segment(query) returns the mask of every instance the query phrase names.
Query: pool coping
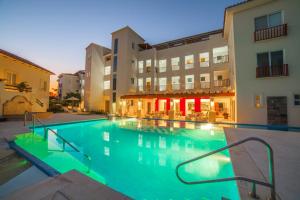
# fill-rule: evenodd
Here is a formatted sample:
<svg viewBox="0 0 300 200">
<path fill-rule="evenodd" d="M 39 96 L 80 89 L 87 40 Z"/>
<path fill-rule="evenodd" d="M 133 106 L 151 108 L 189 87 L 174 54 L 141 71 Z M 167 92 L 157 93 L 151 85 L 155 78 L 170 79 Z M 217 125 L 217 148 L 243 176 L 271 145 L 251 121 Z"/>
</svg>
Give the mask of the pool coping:
<svg viewBox="0 0 300 200">
<path fill-rule="evenodd" d="M 48 127 L 49 126 L 51 127 L 52 126 L 65 125 L 70 124 L 74 124 L 88 122 L 99 121 L 104 120 L 108 120 L 108 118 L 99 118 L 97 119 L 81 120 L 72 121 L 64 122 L 60 122 L 48 123 L 44 125 L 35 125 L 35 128 L 38 128 L 46 126 Z M 32 126 L 26 126 L 30 129 L 34 127 Z M 46 123 L 45 121 L 44 123 Z M 20 134 L 22 134 L 21 132 Z"/>
<path fill-rule="evenodd" d="M 19 155 L 23 157 L 30 162 L 39 169 L 47 175 L 51 177 L 52 177 L 62 174 L 59 172 L 54 168 L 50 166 L 44 162 L 40 159 L 31 154 L 20 147 L 14 142 L 16 141 L 9 141 L 8 143 L 10 148 L 14 150 Z"/>
</svg>

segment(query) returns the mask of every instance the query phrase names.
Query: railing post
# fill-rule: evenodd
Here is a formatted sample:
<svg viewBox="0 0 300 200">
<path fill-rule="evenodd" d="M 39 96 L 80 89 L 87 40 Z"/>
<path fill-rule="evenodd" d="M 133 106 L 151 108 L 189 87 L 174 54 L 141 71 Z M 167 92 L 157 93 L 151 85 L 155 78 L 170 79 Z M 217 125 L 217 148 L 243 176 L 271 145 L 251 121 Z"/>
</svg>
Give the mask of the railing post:
<svg viewBox="0 0 300 200">
<path fill-rule="evenodd" d="M 35 132 L 35 117 L 33 113 L 32 118 L 32 123 L 33 131 L 33 135 Z"/>
<path fill-rule="evenodd" d="M 44 127 L 44 140 L 48 140 L 48 128 Z"/>
<path fill-rule="evenodd" d="M 271 190 L 271 198 L 269 199 L 274 200 L 276 199 L 275 186 L 275 178 L 274 169 L 274 165 L 273 150 L 269 147 L 268 147 L 269 169 L 269 176 L 270 184 L 272 185 Z"/>
<path fill-rule="evenodd" d="M 250 197 L 255 199 L 259 199 L 259 197 L 256 192 L 256 185 L 253 181 L 252 184 L 252 189 L 250 193 L 249 192 Z"/>
</svg>

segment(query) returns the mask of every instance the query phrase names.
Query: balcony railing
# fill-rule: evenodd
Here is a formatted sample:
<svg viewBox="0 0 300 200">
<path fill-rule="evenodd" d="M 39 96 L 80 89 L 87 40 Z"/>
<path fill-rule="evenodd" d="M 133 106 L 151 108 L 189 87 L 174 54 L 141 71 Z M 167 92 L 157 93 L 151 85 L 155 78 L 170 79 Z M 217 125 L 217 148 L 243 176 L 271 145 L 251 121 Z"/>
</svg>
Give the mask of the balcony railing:
<svg viewBox="0 0 300 200">
<path fill-rule="evenodd" d="M 180 90 L 180 84 L 172 84 L 172 90 Z"/>
<path fill-rule="evenodd" d="M 257 67 L 256 70 L 256 76 L 257 78 L 268 77 L 284 76 L 288 76 L 288 64 L 282 64 L 284 65 L 271 66 L 261 67 Z"/>
<path fill-rule="evenodd" d="M 19 92 L 20 90 L 16 85 L 6 84 L 4 86 L 5 91 L 6 90 L 12 91 Z M 28 88 L 24 88 L 23 91 L 26 92 L 32 92 L 32 88 L 30 87 L 26 87 Z"/>
<path fill-rule="evenodd" d="M 206 89 L 210 88 L 210 82 L 200 82 L 200 88 L 202 89 Z"/>
<path fill-rule="evenodd" d="M 230 85 L 230 79 L 225 79 L 221 80 L 215 80 L 214 82 L 214 86 L 217 87 L 229 87 Z"/>
<path fill-rule="evenodd" d="M 280 25 L 263 29 L 257 30 L 254 33 L 254 40 L 255 42 L 258 41 L 270 39 L 279 37 L 288 35 L 287 34 L 287 24 L 284 24 Z"/>
<path fill-rule="evenodd" d="M 213 61 L 215 64 L 224 63 L 228 62 L 229 59 L 228 55 L 219 55 L 221 56 L 217 56 L 213 57 Z"/>
</svg>

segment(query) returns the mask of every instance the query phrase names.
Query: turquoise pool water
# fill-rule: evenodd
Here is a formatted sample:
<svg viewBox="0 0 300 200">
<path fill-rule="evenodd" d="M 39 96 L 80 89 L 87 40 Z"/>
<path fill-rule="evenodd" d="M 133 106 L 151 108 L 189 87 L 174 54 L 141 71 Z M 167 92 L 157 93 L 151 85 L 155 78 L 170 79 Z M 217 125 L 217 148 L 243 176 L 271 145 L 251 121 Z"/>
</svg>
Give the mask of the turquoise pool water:
<svg viewBox="0 0 300 200">
<path fill-rule="evenodd" d="M 239 198 L 236 182 L 213 183 L 200 185 L 185 185 L 178 180 L 175 173 L 176 165 L 182 162 L 226 145 L 226 140 L 222 127 L 209 124 L 197 124 L 189 122 L 169 122 L 163 121 L 126 119 L 113 121 L 103 120 L 50 126 L 51 128 L 83 152 L 91 157 L 91 161 L 87 160 L 82 154 L 75 152 L 66 145 L 65 151 L 62 151 L 62 141 L 49 131 L 47 140 L 43 139 L 44 128 L 37 128 L 34 134 L 30 133 L 19 135 L 14 142 L 22 148 L 62 173 L 75 169 L 108 186 L 134 199 L 220 199 L 224 197 L 234 200 Z M 221 178 L 233 176 L 234 174 L 228 151 L 223 152 L 187 165 L 181 169 L 180 173 L 187 181 Z"/>
</svg>

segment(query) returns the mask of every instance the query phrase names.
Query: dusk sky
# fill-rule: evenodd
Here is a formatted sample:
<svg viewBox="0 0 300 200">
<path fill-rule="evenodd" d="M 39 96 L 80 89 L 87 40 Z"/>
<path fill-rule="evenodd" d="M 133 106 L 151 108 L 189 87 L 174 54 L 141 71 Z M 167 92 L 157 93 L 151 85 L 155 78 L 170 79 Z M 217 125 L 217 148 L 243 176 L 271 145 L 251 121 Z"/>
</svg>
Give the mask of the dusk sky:
<svg viewBox="0 0 300 200">
<path fill-rule="evenodd" d="M 52 71 L 57 75 L 61 73 L 73 73 L 84 68 L 85 62 L 85 48 L 92 42 L 108 47 L 111 45 L 111 32 L 128 25 L 143 37 L 148 43 L 152 44 L 222 28 L 223 24 L 224 8 L 232 4 L 239 2 L 241 0 L 138 0 L 114 0 L 108 1 L 92 0 L 0 0 L 0 48 L 18 55 L 27 59 Z M 52 75 L 52 83 L 51 87 L 54 87 L 57 77 Z"/>
</svg>

